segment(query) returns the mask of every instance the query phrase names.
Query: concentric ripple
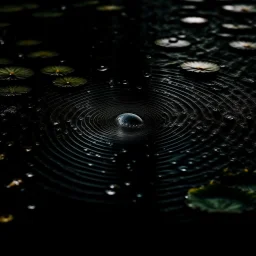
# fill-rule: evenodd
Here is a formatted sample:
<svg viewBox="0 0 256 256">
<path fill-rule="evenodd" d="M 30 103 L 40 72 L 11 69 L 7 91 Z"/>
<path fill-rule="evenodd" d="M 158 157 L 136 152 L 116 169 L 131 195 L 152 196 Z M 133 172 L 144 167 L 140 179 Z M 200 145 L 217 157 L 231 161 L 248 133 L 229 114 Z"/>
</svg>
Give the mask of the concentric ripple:
<svg viewBox="0 0 256 256">
<path fill-rule="evenodd" d="M 256 101 L 252 98 L 250 89 L 241 84 L 236 84 L 234 78 L 221 74 L 212 81 L 193 80 L 183 76 L 178 67 L 173 69 L 161 68 L 154 66 L 151 82 L 146 102 L 143 98 L 136 100 L 121 93 L 125 89 L 120 85 L 111 86 L 107 83 L 89 84 L 78 91 L 67 94 L 63 94 L 51 87 L 45 96 L 45 101 L 47 108 L 41 116 L 41 135 L 38 139 L 41 149 L 35 155 L 35 171 L 45 178 L 44 186 L 63 195 L 85 201 L 104 204 L 114 203 L 113 198 L 118 198 L 118 191 L 110 192 L 109 186 L 121 188 L 125 185 L 122 176 L 117 167 L 116 159 L 132 143 L 137 143 L 150 136 L 154 136 L 154 147 L 156 165 L 151 168 L 156 170 L 156 182 L 157 200 L 160 210 L 166 211 L 181 210 L 185 207 L 182 203 L 189 187 L 201 185 L 223 168 L 235 160 L 237 154 L 248 154 L 247 150 L 253 150 L 253 146 L 241 148 L 240 143 L 246 138 L 253 138 L 255 125 L 252 121 L 255 115 Z M 117 121 L 121 117 L 123 122 L 125 115 L 130 115 L 129 122 L 139 124 L 139 129 L 129 130 L 121 129 Z"/>
<path fill-rule="evenodd" d="M 194 81 L 183 76 L 176 70 L 160 69 L 156 67 L 155 74 L 152 79 L 152 85 L 155 95 L 162 103 L 166 110 L 161 114 L 165 116 L 165 123 L 157 130 L 156 149 L 156 165 L 157 181 L 156 186 L 158 197 L 159 208 L 164 211 L 181 210 L 182 206 L 181 203 L 188 188 L 196 184 L 201 184 L 208 181 L 212 175 L 216 175 L 216 171 L 220 170 L 225 166 L 235 161 L 237 153 L 241 151 L 240 142 L 245 140 L 242 137 L 254 135 L 254 129 L 250 125 L 247 116 L 253 117 L 253 110 L 256 106 L 256 100 L 251 97 L 249 88 L 245 93 L 244 88 L 237 86 L 231 77 L 220 75 L 213 82 L 199 81 L 198 79 Z M 244 147 L 244 151 L 248 150 Z"/>
</svg>

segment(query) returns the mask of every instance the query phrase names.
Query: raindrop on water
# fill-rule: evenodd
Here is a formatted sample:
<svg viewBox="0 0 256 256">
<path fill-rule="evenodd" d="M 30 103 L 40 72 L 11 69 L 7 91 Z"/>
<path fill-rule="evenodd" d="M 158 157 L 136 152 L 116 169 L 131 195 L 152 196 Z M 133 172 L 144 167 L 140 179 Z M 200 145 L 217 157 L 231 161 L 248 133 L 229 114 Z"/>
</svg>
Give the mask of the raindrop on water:
<svg viewBox="0 0 256 256">
<path fill-rule="evenodd" d="M 140 128 L 142 127 L 144 123 L 142 119 L 137 115 L 132 113 L 125 113 L 120 115 L 116 118 L 116 119 L 118 126 L 122 128 L 126 128 L 133 129 Z"/>
</svg>

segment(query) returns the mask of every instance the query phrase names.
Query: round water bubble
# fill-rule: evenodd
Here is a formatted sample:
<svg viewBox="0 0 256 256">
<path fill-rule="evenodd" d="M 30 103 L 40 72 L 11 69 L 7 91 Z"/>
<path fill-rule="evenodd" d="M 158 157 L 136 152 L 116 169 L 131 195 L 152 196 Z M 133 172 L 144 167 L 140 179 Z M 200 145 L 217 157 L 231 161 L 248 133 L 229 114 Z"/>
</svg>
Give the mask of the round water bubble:
<svg viewBox="0 0 256 256">
<path fill-rule="evenodd" d="M 120 114 L 116 119 L 118 126 L 122 128 L 131 129 L 136 129 L 141 128 L 144 124 L 143 120 L 138 115 L 131 113 L 122 113 L 124 114 Z"/>
</svg>

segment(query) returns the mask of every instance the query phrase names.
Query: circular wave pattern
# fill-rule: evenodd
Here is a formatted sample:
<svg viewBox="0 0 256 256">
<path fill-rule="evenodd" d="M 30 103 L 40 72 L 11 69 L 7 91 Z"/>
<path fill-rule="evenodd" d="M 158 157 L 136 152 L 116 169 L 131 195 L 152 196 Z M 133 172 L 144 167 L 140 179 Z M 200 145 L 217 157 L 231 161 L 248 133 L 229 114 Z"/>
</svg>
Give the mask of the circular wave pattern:
<svg viewBox="0 0 256 256">
<path fill-rule="evenodd" d="M 251 123 L 256 105 L 256 100 L 251 95 L 252 90 L 235 83 L 233 78 L 222 74 L 213 80 L 201 81 L 197 79 L 193 81 L 185 76 L 181 76 L 178 70 L 161 69 L 157 68 L 156 73 L 152 80 L 152 86 L 159 98 L 166 107 L 165 115 L 167 120 L 158 132 L 156 143 L 157 161 L 156 171 L 157 175 L 156 188 L 158 196 L 159 208 L 164 211 L 176 211 L 184 212 L 184 208 L 181 203 L 188 188 L 207 182 L 226 166 L 228 166 L 238 159 L 242 155 L 238 155 L 242 147 L 249 152 L 253 152 L 255 147 L 249 143 L 247 149 L 245 138 L 253 138 L 255 131 L 254 129 L 255 123 Z M 242 164 L 246 166 L 245 160 Z"/>
<path fill-rule="evenodd" d="M 183 211 L 185 206 L 184 199 L 188 188 L 203 184 L 213 177 L 219 170 L 236 161 L 237 154 L 251 154 L 254 150 L 254 146 L 249 143 L 255 135 L 254 111 L 256 107 L 256 103 L 252 89 L 241 84 L 236 83 L 234 78 L 221 73 L 214 79 L 200 81 L 185 77 L 180 69 L 170 69 L 154 66 L 147 98 L 134 100 L 119 93 L 125 89 L 120 85 L 112 85 L 108 83 L 91 83 L 77 91 L 63 94 L 53 88 L 46 93 L 47 109 L 41 117 L 42 126 L 40 140 L 41 149 L 35 157 L 34 171 L 40 173 L 45 179 L 48 188 L 64 195 L 89 202 L 105 204 L 116 203 L 117 192 L 109 189 L 114 186 L 119 192 L 126 186 L 116 162 L 119 155 L 126 151 L 126 147 L 135 142 L 141 141 L 148 136 L 154 136 L 155 166 L 152 166 L 156 173 L 155 187 L 159 209 L 163 211 Z M 140 117 L 144 123 L 140 129 L 122 130 L 115 120 L 124 113 L 132 113 Z M 242 158 L 240 163 L 246 165 L 246 157 Z M 245 152 L 241 153 L 243 147 Z"/>
</svg>

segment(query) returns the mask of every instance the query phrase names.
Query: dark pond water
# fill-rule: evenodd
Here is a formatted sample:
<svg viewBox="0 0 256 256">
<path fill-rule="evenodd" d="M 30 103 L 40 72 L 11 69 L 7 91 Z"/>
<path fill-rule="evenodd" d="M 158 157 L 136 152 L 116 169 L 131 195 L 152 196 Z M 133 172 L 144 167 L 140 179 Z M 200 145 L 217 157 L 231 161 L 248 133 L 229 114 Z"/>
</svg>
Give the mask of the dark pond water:
<svg viewBox="0 0 256 256">
<path fill-rule="evenodd" d="M 190 188 L 205 185 L 220 176 L 227 167 L 232 172 L 248 172 L 253 175 L 256 168 L 255 156 L 256 146 L 255 114 L 256 106 L 256 63 L 255 6 L 244 3 L 236 7 L 231 1 L 115 1 L 109 2 L 101 1 L 38 3 L 7 5 L 0 8 L 0 149 L 1 221 L 12 225 L 38 223 L 51 223 L 69 218 L 73 221 L 87 222 L 93 214 L 134 214 L 140 216 L 147 214 L 156 216 L 165 215 L 170 221 L 187 222 L 214 219 L 214 215 L 203 214 L 187 207 L 185 197 Z"/>
</svg>

